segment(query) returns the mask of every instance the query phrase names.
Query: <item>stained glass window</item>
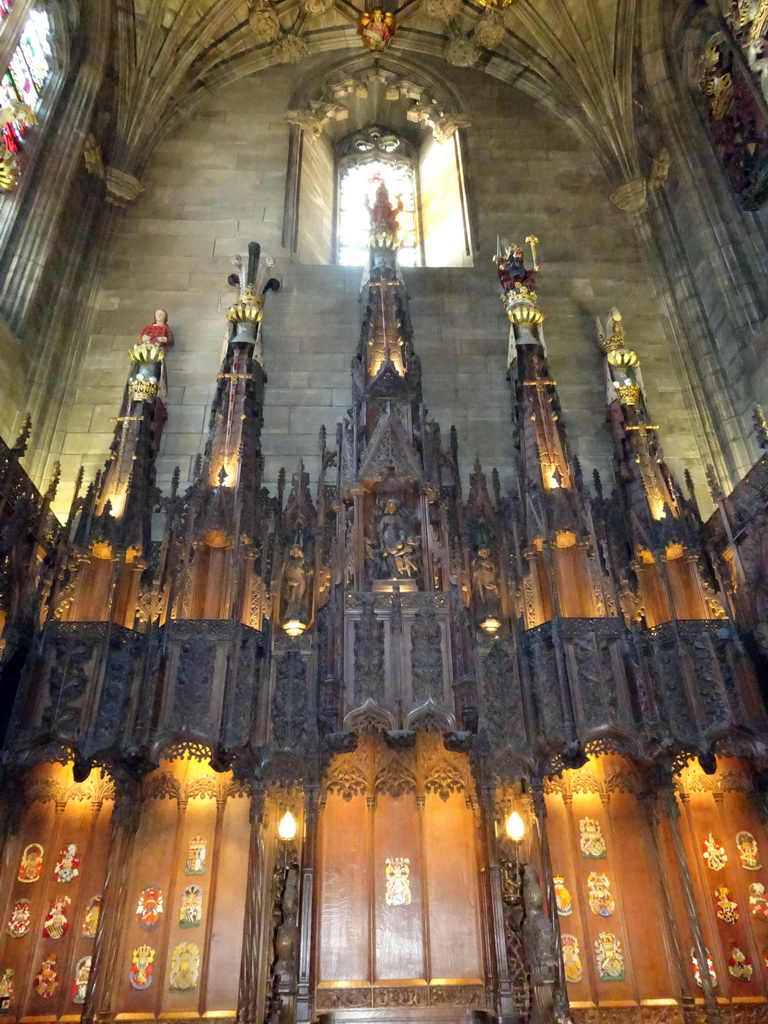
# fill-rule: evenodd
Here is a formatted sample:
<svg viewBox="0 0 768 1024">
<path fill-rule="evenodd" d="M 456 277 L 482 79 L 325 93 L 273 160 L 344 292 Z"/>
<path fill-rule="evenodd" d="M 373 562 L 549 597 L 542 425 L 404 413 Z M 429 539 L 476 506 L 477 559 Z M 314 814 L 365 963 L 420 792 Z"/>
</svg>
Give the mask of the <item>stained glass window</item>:
<svg viewBox="0 0 768 1024">
<path fill-rule="evenodd" d="M 24 102 L 34 111 L 38 108 L 43 91 L 51 73 L 52 55 L 50 40 L 51 26 L 48 14 L 41 10 L 33 10 L 24 26 L 19 43 L 13 54 L 8 68 L 0 83 L 0 108 L 4 108 L 15 102 Z M 2 125 L 0 132 L 4 146 L 13 153 L 18 152 L 28 129 L 26 125 L 18 121 L 10 121 Z M 2 13 L 7 13 L 11 5 L 9 0 L 0 0 L 5 9 Z"/>
<path fill-rule="evenodd" d="M 362 266 L 368 263 L 370 218 L 367 205 L 373 206 L 377 188 L 384 181 L 394 206 L 401 199 L 404 208 L 398 215 L 399 240 L 398 263 L 402 266 L 416 266 L 420 264 L 420 253 L 418 235 L 416 181 L 413 167 L 408 160 L 391 160 L 370 159 L 354 163 L 342 169 L 339 184 L 338 263 L 347 266 Z"/>
</svg>

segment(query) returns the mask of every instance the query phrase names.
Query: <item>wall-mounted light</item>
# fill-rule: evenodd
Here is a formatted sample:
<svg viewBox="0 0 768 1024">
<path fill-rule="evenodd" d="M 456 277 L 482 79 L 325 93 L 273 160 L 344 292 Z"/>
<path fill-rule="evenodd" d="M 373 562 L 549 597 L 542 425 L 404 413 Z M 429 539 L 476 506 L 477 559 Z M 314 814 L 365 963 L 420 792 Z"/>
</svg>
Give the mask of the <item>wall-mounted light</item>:
<svg viewBox="0 0 768 1024">
<path fill-rule="evenodd" d="M 501 621 L 491 616 L 489 616 L 480 623 L 480 628 L 488 634 L 492 634 L 498 631 L 501 626 Z"/>
<path fill-rule="evenodd" d="M 512 857 L 510 861 L 503 853 L 500 859 L 502 873 L 502 899 L 509 904 L 519 904 L 522 898 L 523 882 L 523 868 L 519 859 L 519 846 L 525 834 L 525 824 L 518 811 L 513 811 L 505 821 L 505 831 L 507 836 L 512 842 Z"/>
<path fill-rule="evenodd" d="M 505 827 L 508 838 L 517 844 L 521 842 L 525 834 L 525 824 L 521 816 L 517 811 L 513 811 L 506 820 Z"/>
<path fill-rule="evenodd" d="M 297 619 L 291 619 L 284 623 L 283 626 L 284 631 L 291 637 L 301 636 L 306 629 L 306 624 Z"/>
<path fill-rule="evenodd" d="M 280 839 L 287 842 L 295 839 L 297 832 L 297 823 L 295 818 L 288 809 L 281 819 L 278 825 L 278 835 Z"/>
</svg>

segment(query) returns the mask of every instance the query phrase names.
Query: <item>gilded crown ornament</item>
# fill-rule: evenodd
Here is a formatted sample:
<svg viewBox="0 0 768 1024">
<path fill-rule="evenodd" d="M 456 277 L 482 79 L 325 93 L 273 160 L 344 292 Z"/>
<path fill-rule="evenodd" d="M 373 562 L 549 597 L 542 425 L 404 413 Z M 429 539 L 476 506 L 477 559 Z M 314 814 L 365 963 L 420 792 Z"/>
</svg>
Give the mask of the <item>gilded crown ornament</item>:
<svg viewBox="0 0 768 1024">
<path fill-rule="evenodd" d="M 245 289 L 241 294 L 237 302 L 230 306 L 227 312 L 227 320 L 235 324 L 246 323 L 256 324 L 263 319 L 263 296 L 256 296 L 252 285 L 247 285 Z"/>
<path fill-rule="evenodd" d="M 631 383 L 617 385 L 616 390 L 618 398 L 623 405 L 636 405 L 640 397 L 640 387 Z"/>
<path fill-rule="evenodd" d="M 128 395 L 133 402 L 154 401 L 159 394 L 161 373 L 161 367 L 165 354 L 165 346 L 159 341 L 148 341 L 142 340 L 135 344 L 128 354 L 131 361 L 137 364 L 135 375 L 131 376 L 128 383 Z"/>
</svg>

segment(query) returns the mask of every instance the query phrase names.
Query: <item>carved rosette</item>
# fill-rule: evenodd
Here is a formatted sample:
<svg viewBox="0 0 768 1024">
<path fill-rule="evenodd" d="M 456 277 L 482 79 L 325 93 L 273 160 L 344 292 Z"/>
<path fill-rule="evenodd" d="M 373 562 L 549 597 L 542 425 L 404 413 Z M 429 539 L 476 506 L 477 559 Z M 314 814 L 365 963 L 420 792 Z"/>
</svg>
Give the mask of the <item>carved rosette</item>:
<svg viewBox="0 0 768 1024">
<path fill-rule="evenodd" d="M 444 55 L 446 60 L 455 67 L 471 67 L 475 65 L 479 59 L 480 55 L 480 48 L 477 43 L 470 39 L 463 37 L 458 37 L 449 41 L 444 48 Z"/>
</svg>

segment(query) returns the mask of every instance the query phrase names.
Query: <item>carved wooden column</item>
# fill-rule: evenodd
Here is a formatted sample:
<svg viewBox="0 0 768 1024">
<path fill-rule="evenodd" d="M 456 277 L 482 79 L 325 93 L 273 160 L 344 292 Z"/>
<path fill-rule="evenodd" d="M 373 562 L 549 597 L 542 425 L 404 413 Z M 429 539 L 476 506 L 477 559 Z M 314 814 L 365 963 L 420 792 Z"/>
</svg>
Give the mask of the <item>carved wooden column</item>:
<svg viewBox="0 0 768 1024">
<path fill-rule="evenodd" d="M 302 854 L 302 874 L 301 893 L 299 963 L 296 1020 L 300 1022 L 310 1021 L 313 1015 L 312 1008 L 311 977 L 313 953 L 313 928 L 314 874 L 320 790 L 319 784 L 314 783 L 306 787 L 305 794 L 305 827 Z"/>
<path fill-rule="evenodd" d="M 113 968 L 117 962 L 129 895 L 128 879 L 142 807 L 140 781 L 131 779 L 117 785 L 112 816 L 106 876 L 98 927 L 93 949 L 92 963 L 82 1016 L 82 1024 L 92 1024 L 97 1018 L 113 1016 L 111 1006 L 116 973 Z"/>
<path fill-rule="evenodd" d="M 670 888 L 670 882 L 659 836 L 660 817 L 655 794 L 646 789 L 638 797 L 638 802 L 645 819 L 644 837 L 653 876 L 656 881 L 663 927 L 662 934 L 666 955 L 666 959 L 674 975 L 681 997 L 681 1002 L 685 1012 L 690 1010 L 694 1004 L 694 997 L 688 973 L 683 966 L 687 959 L 674 911 Z"/>
<path fill-rule="evenodd" d="M 255 791 L 251 799 L 249 859 L 244 921 L 244 929 L 240 971 L 236 1024 L 256 1024 L 264 1019 L 263 1007 L 258 1006 L 259 981 L 258 977 L 259 955 L 264 907 L 264 895 L 261 883 L 263 872 L 264 851 L 263 832 L 265 795 L 262 789 Z"/>
<path fill-rule="evenodd" d="M 220 882 L 221 847 L 222 841 L 223 823 L 227 800 L 226 790 L 222 785 L 220 776 L 217 780 L 216 803 L 216 817 L 214 830 L 213 853 L 210 871 L 209 894 L 204 936 L 203 949 L 206 963 L 210 963 L 210 953 L 212 945 L 216 898 Z M 200 989 L 199 1011 L 202 1019 L 205 1015 L 207 1008 L 207 1001 L 209 972 L 207 969 L 202 978 Z"/>
<path fill-rule="evenodd" d="M 707 964 L 707 952 L 698 912 L 692 879 L 686 856 L 683 838 L 679 820 L 680 813 L 671 777 L 663 781 L 658 792 L 659 806 L 668 825 L 677 864 L 688 919 L 697 959 L 699 963 L 706 1017 L 709 1024 L 720 1024 L 721 1016 L 711 981 Z"/>
<path fill-rule="evenodd" d="M 567 988 L 562 953 L 561 931 L 554 890 L 552 863 L 546 823 L 547 815 L 543 778 L 531 779 L 530 787 L 534 812 L 538 829 L 541 863 L 542 878 L 544 886 L 545 904 L 557 943 L 558 953 L 556 982 L 555 1005 L 558 1011 L 558 1017 L 569 1017 Z"/>
<path fill-rule="evenodd" d="M 490 933 L 493 956 L 493 985 L 490 989 L 489 995 L 498 1008 L 499 1015 L 509 1021 L 517 1019 L 515 998 L 506 950 L 505 917 L 502 893 L 502 874 L 498 854 L 496 830 L 495 784 L 486 783 L 478 786 L 478 794 L 485 859 L 487 864 L 486 884 L 491 917 L 486 923 L 486 928 Z"/>
</svg>

